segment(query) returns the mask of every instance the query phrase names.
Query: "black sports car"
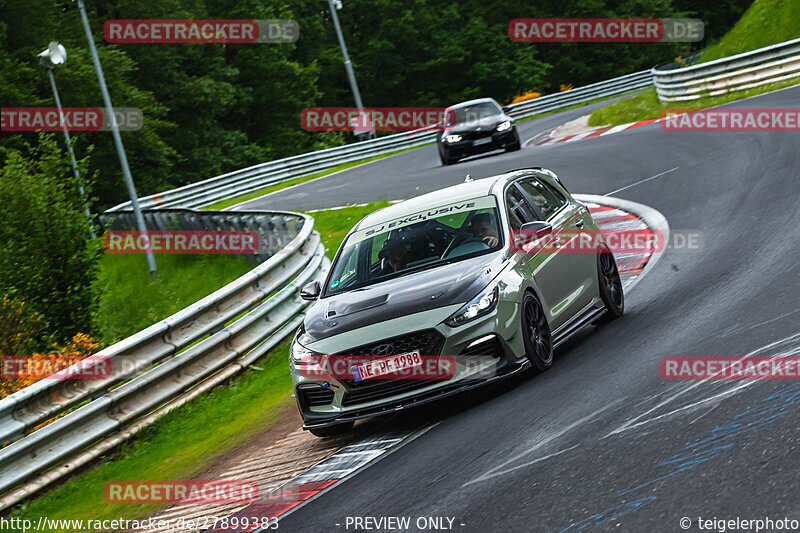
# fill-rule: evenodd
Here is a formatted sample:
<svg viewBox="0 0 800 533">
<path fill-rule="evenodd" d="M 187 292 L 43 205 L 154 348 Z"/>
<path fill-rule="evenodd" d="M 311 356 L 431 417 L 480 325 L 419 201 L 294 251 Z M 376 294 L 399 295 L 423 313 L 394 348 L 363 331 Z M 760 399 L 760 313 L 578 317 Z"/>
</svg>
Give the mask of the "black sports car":
<svg viewBox="0 0 800 533">
<path fill-rule="evenodd" d="M 490 98 L 484 98 L 461 103 L 448 108 L 444 126 L 437 136 L 437 143 L 440 157 L 444 165 L 452 164 L 464 157 L 499 149 L 514 151 L 521 149 L 519 136 L 512 118 L 506 114 L 506 108 L 501 108 L 496 101 Z"/>
</svg>

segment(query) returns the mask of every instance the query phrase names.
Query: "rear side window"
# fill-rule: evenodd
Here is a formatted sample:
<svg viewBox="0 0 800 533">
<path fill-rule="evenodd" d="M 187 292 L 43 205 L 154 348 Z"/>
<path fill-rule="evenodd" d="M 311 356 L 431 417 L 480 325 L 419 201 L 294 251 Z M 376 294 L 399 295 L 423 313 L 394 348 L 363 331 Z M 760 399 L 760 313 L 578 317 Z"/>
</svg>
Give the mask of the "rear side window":
<svg viewBox="0 0 800 533">
<path fill-rule="evenodd" d="M 534 210 L 523 194 L 513 185 L 506 191 L 506 202 L 510 226 L 512 230 L 519 230 L 524 223 L 530 222 L 538 220 L 534 213 Z"/>
<path fill-rule="evenodd" d="M 520 181 L 519 186 L 525 193 L 532 202 L 535 213 L 539 220 L 545 221 L 566 205 L 567 201 L 559 192 L 548 186 L 537 179 L 533 178 L 528 178 Z"/>
</svg>

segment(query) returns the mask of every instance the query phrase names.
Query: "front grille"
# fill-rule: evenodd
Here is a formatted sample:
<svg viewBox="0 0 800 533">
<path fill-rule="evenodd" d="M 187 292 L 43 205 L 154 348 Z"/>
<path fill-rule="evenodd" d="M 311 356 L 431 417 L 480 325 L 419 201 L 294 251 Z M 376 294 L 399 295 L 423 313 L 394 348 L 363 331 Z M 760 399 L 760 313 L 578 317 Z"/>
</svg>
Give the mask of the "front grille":
<svg viewBox="0 0 800 533">
<path fill-rule="evenodd" d="M 334 396 L 334 391 L 329 388 L 319 387 L 314 387 L 312 388 L 304 388 L 298 389 L 298 393 L 301 397 L 301 402 L 308 406 L 317 406 L 330 405 Z"/>
<path fill-rule="evenodd" d="M 430 329 L 402 335 L 361 346 L 335 354 L 339 356 L 374 356 L 378 357 L 408 353 L 419 350 L 420 355 L 439 355 L 444 343 L 444 336 L 436 330 Z"/>
<path fill-rule="evenodd" d="M 487 128 L 481 131 L 468 131 L 461 134 L 464 140 L 474 140 L 486 137 L 492 136 L 494 132 L 494 128 Z"/>
<path fill-rule="evenodd" d="M 443 335 L 435 330 L 431 329 L 405 334 L 358 347 L 336 354 L 340 356 L 368 356 L 381 357 L 418 351 L 421 356 L 436 356 L 440 354 L 445 340 Z M 379 400 L 425 387 L 433 383 L 432 379 L 368 379 L 359 381 L 351 380 L 340 380 L 345 386 L 347 390 L 342 401 L 343 406 Z"/>
<path fill-rule="evenodd" d="M 435 382 L 430 379 L 374 379 L 357 382 L 357 387 L 345 393 L 342 404 L 346 406 L 379 400 L 402 394 L 429 386 Z"/>
</svg>

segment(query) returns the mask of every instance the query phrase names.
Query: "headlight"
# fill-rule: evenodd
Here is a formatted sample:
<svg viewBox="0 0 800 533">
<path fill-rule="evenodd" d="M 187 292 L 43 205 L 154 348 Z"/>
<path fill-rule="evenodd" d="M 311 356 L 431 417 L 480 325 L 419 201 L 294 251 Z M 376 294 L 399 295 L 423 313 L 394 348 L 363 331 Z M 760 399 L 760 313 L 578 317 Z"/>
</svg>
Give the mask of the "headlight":
<svg viewBox="0 0 800 533">
<path fill-rule="evenodd" d="M 505 131 L 511 127 L 511 121 L 506 121 L 499 124 L 496 129 L 499 132 Z"/>
<path fill-rule="evenodd" d="M 315 364 L 319 363 L 322 354 L 313 351 L 303 346 L 296 340 L 292 344 L 290 350 L 291 359 L 294 364 Z"/>
<path fill-rule="evenodd" d="M 499 297 L 499 290 L 497 284 L 488 287 L 445 321 L 445 324 L 452 327 L 456 327 L 482 316 L 489 314 L 496 308 Z"/>
<path fill-rule="evenodd" d="M 462 140 L 462 136 L 458 135 L 447 135 L 445 138 L 446 142 L 451 143 L 453 143 L 458 142 Z"/>
</svg>

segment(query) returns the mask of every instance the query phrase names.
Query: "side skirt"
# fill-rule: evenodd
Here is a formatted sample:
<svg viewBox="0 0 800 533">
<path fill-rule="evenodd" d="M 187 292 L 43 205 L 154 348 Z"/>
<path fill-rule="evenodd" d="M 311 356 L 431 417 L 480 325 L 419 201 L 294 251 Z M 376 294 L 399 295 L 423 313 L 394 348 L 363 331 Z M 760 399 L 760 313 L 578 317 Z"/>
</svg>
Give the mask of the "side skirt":
<svg viewBox="0 0 800 533">
<path fill-rule="evenodd" d="M 554 341 L 553 348 L 557 348 L 565 342 L 578 331 L 593 321 L 605 312 L 605 308 L 600 300 L 598 299 L 576 315 L 568 322 L 562 326 L 553 334 Z"/>
</svg>

